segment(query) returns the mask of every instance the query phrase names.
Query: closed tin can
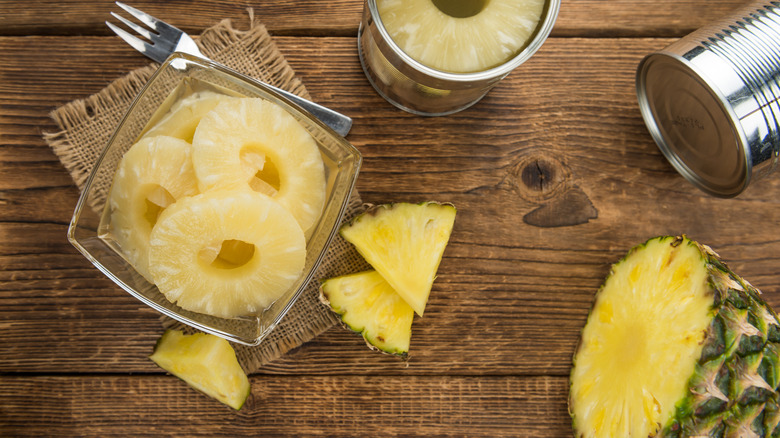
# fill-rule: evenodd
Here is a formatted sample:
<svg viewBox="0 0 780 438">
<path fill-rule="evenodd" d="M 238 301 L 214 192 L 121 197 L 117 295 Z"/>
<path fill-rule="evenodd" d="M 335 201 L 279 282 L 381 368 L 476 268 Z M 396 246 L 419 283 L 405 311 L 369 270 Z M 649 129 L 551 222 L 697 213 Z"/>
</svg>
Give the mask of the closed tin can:
<svg viewBox="0 0 780 438">
<path fill-rule="evenodd" d="M 754 1 L 719 21 L 697 30 L 660 51 L 646 56 L 638 65 L 636 83 L 639 105 L 644 121 L 660 150 L 681 175 L 707 193 L 721 197 L 733 197 L 743 192 L 751 181 L 764 177 L 776 169 L 780 150 L 780 18 L 778 12 L 780 1 Z"/>
<path fill-rule="evenodd" d="M 383 24 L 378 11 L 376 0 L 365 0 L 363 16 L 358 33 L 358 46 L 360 61 L 367 78 L 380 96 L 397 107 L 414 114 L 433 116 L 448 115 L 465 109 L 479 101 L 489 90 L 512 71 L 532 56 L 542 45 L 550 33 L 557 18 L 561 0 L 546 0 L 539 23 L 527 44 L 512 58 L 499 66 L 483 71 L 471 73 L 452 73 L 431 68 L 417 61 L 404 52 L 392 39 Z"/>
</svg>

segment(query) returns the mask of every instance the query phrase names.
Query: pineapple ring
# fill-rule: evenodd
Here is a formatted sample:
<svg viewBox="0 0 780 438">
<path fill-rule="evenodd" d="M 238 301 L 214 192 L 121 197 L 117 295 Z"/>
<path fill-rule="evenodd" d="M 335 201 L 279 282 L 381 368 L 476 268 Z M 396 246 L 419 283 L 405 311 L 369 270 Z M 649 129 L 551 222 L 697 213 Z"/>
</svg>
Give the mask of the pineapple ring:
<svg viewBox="0 0 780 438">
<path fill-rule="evenodd" d="M 191 158 L 191 145 L 183 140 L 167 136 L 145 137 L 132 146 L 124 155 L 115 174 L 109 200 L 111 211 L 110 230 L 131 265 L 145 278 L 151 282 L 148 259 L 149 236 L 160 214 L 169 205 L 179 199 L 199 193 Z"/>
<path fill-rule="evenodd" d="M 161 216 L 151 235 L 149 252 L 150 270 L 155 283 L 168 300 L 187 310 L 227 318 L 259 313 L 291 288 L 300 277 L 305 264 L 306 248 L 304 234 L 291 214 L 278 203 L 266 195 L 247 190 L 214 190 L 182 199 L 167 209 Z M 238 251 L 233 254 L 222 254 L 231 246 Z"/>
<path fill-rule="evenodd" d="M 324 163 L 317 144 L 309 133 L 297 120 L 278 105 L 258 98 L 242 98 L 221 103 L 200 121 L 193 140 L 193 161 L 201 192 L 222 187 L 247 187 L 269 194 L 293 215 L 302 229 L 307 232 L 318 220 L 325 202 L 326 190 Z M 258 177 L 266 179 L 263 188 L 258 188 Z"/>
<path fill-rule="evenodd" d="M 210 91 L 202 91 L 194 93 L 186 98 L 176 102 L 171 108 L 168 113 L 142 136 L 149 137 L 160 135 L 165 135 L 178 138 L 186 141 L 192 144 L 194 133 L 202 117 L 212 110 L 220 103 L 235 98 L 229 96 Z"/>
<path fill-rule="evenodd" d="M 383 24 L 393 41 L 408 55 L 419 62 L 434 69 L 458 73 L 467 73 L 483 71 L 501 64 L 517 54 L 534 32 L 539 22 L 545 2 L 544 0 L 490 0 L 474 15 L 463 17 L 451 16 L 441 10 L 431 1 L 405 0 L 377 0 L 377 8 Z"/>
</svg>

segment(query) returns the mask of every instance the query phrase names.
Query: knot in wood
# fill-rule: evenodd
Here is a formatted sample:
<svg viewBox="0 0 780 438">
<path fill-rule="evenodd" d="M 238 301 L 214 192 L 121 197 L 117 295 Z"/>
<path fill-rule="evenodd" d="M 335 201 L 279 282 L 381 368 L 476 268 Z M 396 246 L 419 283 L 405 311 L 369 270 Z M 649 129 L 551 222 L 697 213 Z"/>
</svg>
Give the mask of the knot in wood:
<svg viewBox="0 0 780 438">
<path fill-rule="evenodd" d="M 531 190 L 537 190 L 540 192 L 544 192 L 548 191 L 554 182 L 556 171 L 555 167 L 545 160 L 535 160 L 535 161 L 527 163 L 522 169 L 520 174 L 522 183 Z"/>
<path fill-rule="evenodd" d="M 508 177 L 509 181 L 521 197 L 527 200 L 536 202 L 550 199 L 564 192 L 569 178 L 568 169 L 559 160 L 541 153 L 535 153 L 521 158 L 510 171 Z"/>
</svg>

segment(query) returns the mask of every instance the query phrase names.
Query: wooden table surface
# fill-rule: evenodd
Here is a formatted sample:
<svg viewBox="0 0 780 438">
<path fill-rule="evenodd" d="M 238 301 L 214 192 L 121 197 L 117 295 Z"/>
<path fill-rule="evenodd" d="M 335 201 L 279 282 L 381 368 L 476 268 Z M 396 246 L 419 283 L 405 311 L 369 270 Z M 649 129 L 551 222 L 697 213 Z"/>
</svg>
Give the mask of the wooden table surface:
<svg viewBox="0 0 780 438">
<path fill-rule="evenodd" d="M 0 0 L 0 436 L 203 436 L 228 435 L 368 437 L 372 436 L 539 437 L 572 435 L 567 408 L 567 382 L 573 351 L 594 295 L 612 264 L 634 245 L 656 235 L 685 233 L 717 250 L 731 267 L 762 290 L 771 306 L 780 307 L 780 175 L 754 183 L 741 197 L 727 200 L 707 196 L 685 181 L 662 156 L 645 128 L 636 102 L 634 75 L 639 60 L 744 3 L 740 0 L 565 0 L 552 35 L 537 54 L 470 109 L 449 117 L 423 118 L 397 110 L 377 95 L 367 81 L 357 60 L 356 35 L 363 5 L 360 0 L 170 1 L 137 0 L 131 4 L 195 34 L 227 17 L 246 28 L 248 6 L 266 27 L 315 100 L 353 117 L 355 125 L 347 138 L 365 158 L 357 186 L 365 202 L 435 200 L 452 202 L 459 208 L 456 223 L 423 319 L 415 319 L 409 363 L 369 351 L 359 337 L 337 326 L 250 376 L 253 391 L 247 405 L 238 413 L 198 393 L 160 370 L 147 358 L 162 330 L 158 315 L 106 279 L 66 241 L 66 230 L 79 193 L 71 178 L 41 137 L 57 128 L 47 114 L 66 102 L 93 94 L 124 73 L 150 62 L 110 33 L 103 22 L 116 7 L 108 0 Z"/>
</svg>

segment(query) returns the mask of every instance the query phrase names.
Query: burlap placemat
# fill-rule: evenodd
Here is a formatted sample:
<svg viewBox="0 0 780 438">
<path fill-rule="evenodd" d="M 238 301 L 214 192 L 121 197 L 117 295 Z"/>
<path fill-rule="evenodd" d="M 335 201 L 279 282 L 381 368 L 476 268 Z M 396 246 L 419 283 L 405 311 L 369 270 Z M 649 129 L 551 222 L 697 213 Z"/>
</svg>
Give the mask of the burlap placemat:
<svg viewBox="0 0 780 438">
<path fill-rule="evenodd" d="M 92 96 L 65 104 L 52 112 L 51 116 L 61 130 L 44 134 L 44 138 L 73 178 L 77 186 L 82 190 L 96 160 L 130 104 L 157 68 L 157 63 L 133 71 L 113 82 L 109 86 Z M 313 281 L 277 327 L 258 347 L 235 345 L 239 361 L 247 372 L 251 372 L 319 335 L 337 322 L 337 317 L 318 300 L 319 280 L 365 269 L 369 267 L 351 245 L 338 236 L 331 245 Z M 307 98 L 309 94 L 278 49 L 263 25 L 255 21 L 250 10 L 249 15 L 249 30 L 236 30 L 230 20 L 225 20 L 206 30 L 196 41 L 205 55 L 240 72 Z M 359 194 L 354 191 L 344 220 L 350 218 L 364 210 Z M 178 322 L 163 317 L 163 327 L 182 326 Z"/>
</svg>

